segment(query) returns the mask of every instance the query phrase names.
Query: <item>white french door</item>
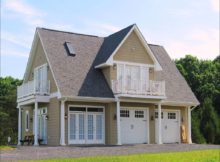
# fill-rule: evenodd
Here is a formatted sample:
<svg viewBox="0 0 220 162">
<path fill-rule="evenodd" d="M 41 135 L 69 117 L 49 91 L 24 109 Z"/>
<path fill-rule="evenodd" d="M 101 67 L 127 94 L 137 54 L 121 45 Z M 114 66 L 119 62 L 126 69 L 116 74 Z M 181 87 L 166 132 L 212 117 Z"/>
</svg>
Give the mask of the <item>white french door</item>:
<svg viewBox="0 0 220 162">
<path fill-rule="evenodd" d="M 128 92 L 141 92 L 145 93 L 148 91 L 149 87 L 149 68 L 144 66 L 139 66 L 123 64 L 118 64 L 117 68 L 117 72 L 118 88 L 123 91 Z"/>
<path fill-rule="evenodd" d="M 103 114 L 88 114 L 87 117 L 87 123 L 88 121 L 87 128 L 87 143 L 91 144 L 96 143 L 96 144 L 103 143 L 103 122 L 104 124 L 103 119 Z"/>
<path fill-rule="evenodd" d="M 84 112 L 78 112 L 74 111 L 74 107 L 71 107 L 69 110 L 69 144 L 99 144 L 104 143 L 104 117 L 103 108 L 90 108 L 92 107 L 85 108 L 87 107 L 81 108 L 75 108 L 75 110 L 81 110 Z"/>
<path fill-rule="evenodd" d="M 85 143 L 85 122 L 84 124 L 85 114 L 83 113 L 73 113 L 75 114 L 70 114 L 70 139 L 73 143 L 77 144 L 81 144 Z"/>
<path fill-rule="evenodd" d="M 40 66 L 36 68 L 35 67 L 34 74 L 35 84 L 35 88 L 36 92 L 40 93 L 44 93 L 47 92 L 47 64 Z"/>
<path fill-rule="evenodd" d="M 47 108 L 42 108 L 38 109 L 38 130 L 37 135 L 38 133 L 38 138 L 44 140 L 40 143 L 44 144 L 47 144 L 47 116 L 46 118 L 47 114 Z M 35 130 L 35 120 L 33 120 L 33 126 L 33 130 Z M 34 119 L 35 110 L 34 112 L 33 110 L 33 119 Z"/>
</svg>

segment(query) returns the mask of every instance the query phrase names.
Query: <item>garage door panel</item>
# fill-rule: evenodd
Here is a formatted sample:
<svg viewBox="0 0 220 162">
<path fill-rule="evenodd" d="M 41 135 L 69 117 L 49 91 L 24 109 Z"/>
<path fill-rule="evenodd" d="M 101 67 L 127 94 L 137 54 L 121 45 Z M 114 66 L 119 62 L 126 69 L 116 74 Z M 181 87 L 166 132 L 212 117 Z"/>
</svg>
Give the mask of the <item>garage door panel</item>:
<svg viewBox="0 0 220 162">
<path fill-rule="evenodd" d="M 130 108 L 128 109 L 121 109 L 121 130 L 122 144 L 143 143 L 147 143 L 147 109 L 140 109 L 134 108 Z"/>
<path fill-rule="evenodd" d="M 166 110 L 162 110 L 161 117 L 161 124 L 162 142 L 165 143 L 176 143 L 180 141 L 180 116 L 179 111 L 171 110 L 173 111 Z M 158 114 L 159 113 L 155 112 L 155 127 L 156 141 L 158 138 Z"/>
</svg>

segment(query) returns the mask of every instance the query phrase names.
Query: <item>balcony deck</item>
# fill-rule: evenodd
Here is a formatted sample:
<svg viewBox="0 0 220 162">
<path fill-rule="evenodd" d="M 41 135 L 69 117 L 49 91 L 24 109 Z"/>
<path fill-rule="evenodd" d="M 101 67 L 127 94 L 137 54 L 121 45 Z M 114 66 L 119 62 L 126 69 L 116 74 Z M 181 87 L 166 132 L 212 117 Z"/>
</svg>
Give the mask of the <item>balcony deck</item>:
<svg viewBox="0 0 220 162">
<path fill-rule="evenodd" d="M 33 80 L 34 81 L 29 81 L 25 83 L 24 83 L 20 86 L 17 87 L 17 100 L 18 104 L 19 102 L 34 98 L 34 97 L 38 96 L 42 98 L 43 96 L 48 97 L 50 94 L 50 82 L 48 81 L 42 82 L 40 85 L 38 81 L 38 84 Z"/>
<path fill-rule="evenodd" d="M 139 96 L 148 98 L 164 98 L 165 96 L 165 81 L 156 81 L 150 80 L 149 83 L 145 83 L 141 80 L 128 80 L 128 79 L 123 82 L 122 80 L 112 80 L 112 89 L 114 94 L 123 96 Z"/>
</svg>

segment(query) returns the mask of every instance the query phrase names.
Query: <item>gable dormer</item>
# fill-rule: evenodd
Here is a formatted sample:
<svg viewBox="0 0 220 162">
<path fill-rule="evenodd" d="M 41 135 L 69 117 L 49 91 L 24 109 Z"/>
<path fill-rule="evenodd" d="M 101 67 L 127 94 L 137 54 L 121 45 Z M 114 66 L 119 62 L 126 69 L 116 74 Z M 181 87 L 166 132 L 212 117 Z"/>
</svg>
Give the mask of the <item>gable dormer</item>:
<svg viewBox="0 0 220 162">
<path fill-rule="evenodd" d="M 112 37 L 110 42 L 107 37 L 106 42 L 104 41 L 102 48 L 101 46 L 101 51 L 105 51 L 104 56 L 109 55 L 104 62 L 96 66 L 96 68 L 101 68 L 109 85 L 112 89 L 115 94 L 123 93 L 130 94 L 128 93 L 136 94 L 140 94 L 149 95 L 153 94 L 160 96 L 165 96 L 165 82 L 154 81 L 154 77 L 155 71 L 159 71 L 162 70 L 161 66 L 152 52 L 149 47 L 136 25 L 134 25 L 130 27 L 130 31 L 126 28 L 108 37 Z M 114 43 L 111 44 L 111 41 L 115 41 L 114 40 L 118 41 L 118 45 L 114 47 Z M 116 48 L 110 53 L 109 47 Z M 154 93 L 151 89 L 157 89 Z M 104 47 L 109 50 L 103 50 Z M 110 45 L 108 47 L 107 41 Z M 125 34 L 125 30 L 128 32 Z M 124 38 L 123 34 L 120 33 L 124 33 Z M 119 38 L 121 41 L 119 42 Z"/>
</svg>

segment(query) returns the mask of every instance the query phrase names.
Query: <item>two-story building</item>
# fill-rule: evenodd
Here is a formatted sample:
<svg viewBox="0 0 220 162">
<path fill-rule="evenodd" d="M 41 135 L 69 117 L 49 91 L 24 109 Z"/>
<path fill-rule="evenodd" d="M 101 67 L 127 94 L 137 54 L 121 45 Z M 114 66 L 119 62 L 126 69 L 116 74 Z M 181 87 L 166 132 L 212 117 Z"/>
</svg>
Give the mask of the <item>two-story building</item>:
<svg viewBox="0 0 220 162">
<path fill-rule="evenodd" d="M 37 27 L 22 85 L 18 87 L 17 106 L 19 110 L 18 141 L 24 138 L 25 134 L 34 134 L 34 145 L 38 145 L 38 139 L 43 139 L 43 144 L 54 145 L 87 144 L 109 144 L 113 145 L 147 143 L 148 144 L 177 143 L 186 142 L 191 143 L 191 109 L 199 104 L 198 101 L 184 79 L 181 75 L 163 47 L 158 45 L 148 44 L 136 25 L 134 24 L 123 29 L 106 37 L 102 37 L 47 29 Z"/>
</svg>

